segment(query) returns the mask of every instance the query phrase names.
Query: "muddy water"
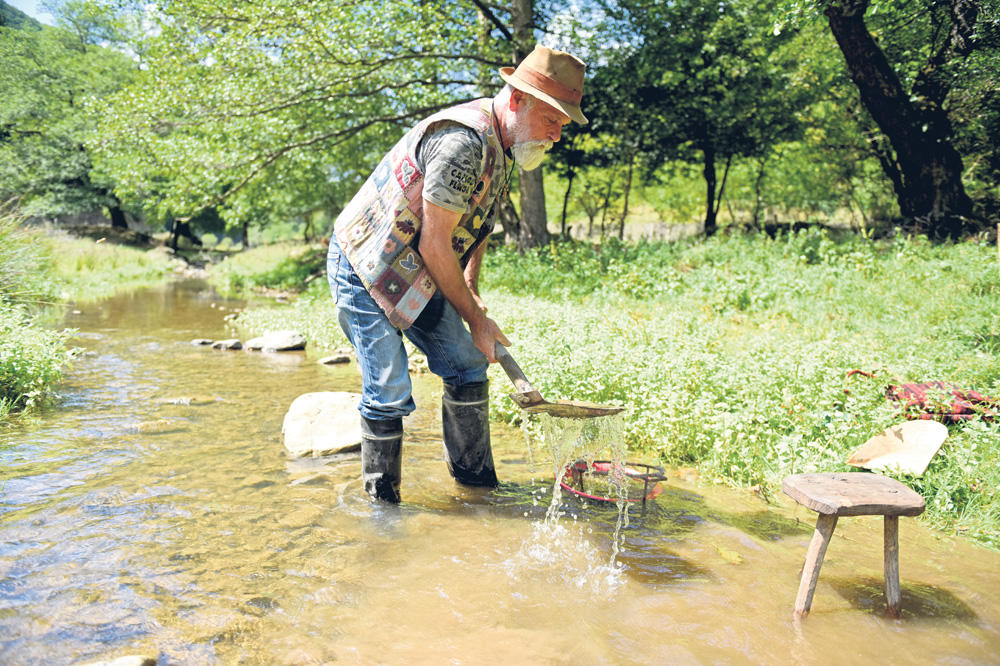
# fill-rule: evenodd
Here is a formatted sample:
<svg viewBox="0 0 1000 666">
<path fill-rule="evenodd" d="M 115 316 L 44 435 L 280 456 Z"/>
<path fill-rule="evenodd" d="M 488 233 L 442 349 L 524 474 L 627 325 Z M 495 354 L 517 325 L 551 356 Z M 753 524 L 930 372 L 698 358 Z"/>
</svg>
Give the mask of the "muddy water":
<svg viewBox="0 0 1000 666">
<path fill-rule="evenodd" d="M 298 461 L 287 459 L 279 438 L 282 415 L 296 395 L 313 390 L 358 390 L 355 367 L 322 368 L 311 354 L 267 355 L 191 347 L 192 337 L 227 337 L 222 318 L 232 306 L 192 283 L 114 299 L 66 316 L 66 324 L 80 329 L 78 344 L 86 350 L 61 390 L 62 404 L 34 421 L 0 433 L 0 664 L 71 663 L 125 654 L 157 654 L 161 664 L 456 663 L 648 664 L 653 663 L 983 663 L 1000 661 L 1000 555 L 929 531 L 915 519 L 901 519 L 902 620 L 885 618 L 881 579 L 881 524 L 876 518 L 841 519 L 823 569 L 810 617 L 793 623 L 791 609 L 814 515 L 785 501 L 769 506 L 754 496 L 701 486 L 677 472 L 645 513 L 633 512 L 623 537 L 619 572 L 608 571 L 615 507 L 567 501 L 557 534 L 540 533 L 549 495 L 549 461 L 536 460 L 533 472 L 520 430 L 494 426 L 500 489 L 486 493 L 456 488 L 441 461 L 438 383 L 417 378 L 418 411 L 405 424 L 403 507 L 371 507 L 361 493 L 357 456 Z"/>
</svg>

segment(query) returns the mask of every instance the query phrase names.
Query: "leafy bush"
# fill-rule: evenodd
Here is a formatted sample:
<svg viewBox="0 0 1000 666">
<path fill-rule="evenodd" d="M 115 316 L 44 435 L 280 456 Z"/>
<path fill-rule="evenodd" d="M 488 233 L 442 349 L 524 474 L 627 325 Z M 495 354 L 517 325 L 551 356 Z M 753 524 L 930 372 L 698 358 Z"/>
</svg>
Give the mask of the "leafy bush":
<svg viewBox="0 0 1000 666">
<path fill-rule="evenodd" d="M 65 346 L 65 335 L 47 330 L 37 324 L 34 315 L 38 305 L 50 297 L 51 281 L 47 271 L 41 270 L 43 254 L 33 237 L 22 230 L 17 216 L 6 210 L 0 210 L 0 419 L 6 419 L 10 413 L 35 407 L 45 399 L 52 384 L 59 379 L 63 365 L 68 362 L 70 355 Z"/>
<path fill-rule="evenodd" d="M 30 409 L 39 405 L 50 395 L 50 389 L 61 377 L 63 368 L 70 360 L 71 352 L 66 349 L 67 334 L 46 329 L 36 324 L 23 306 L 8 306 L 0 310 L 0 418 L 7 418 L 10 412 Z"/>
</svg>

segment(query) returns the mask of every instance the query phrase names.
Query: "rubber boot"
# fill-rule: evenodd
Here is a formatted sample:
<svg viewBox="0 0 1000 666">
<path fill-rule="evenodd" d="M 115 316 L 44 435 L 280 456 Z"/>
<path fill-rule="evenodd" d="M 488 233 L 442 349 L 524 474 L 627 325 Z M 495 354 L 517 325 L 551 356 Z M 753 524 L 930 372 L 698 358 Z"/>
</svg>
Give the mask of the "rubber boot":
<svg viewBox="0 0 1000 666">
<path fill-rule="evenodd" d="M 384 420 L 372 420 L 362 417 L 362 474 L 365 490 L 372 499 L 399 504 L 400 498 L 401 464 L 401 446 L 403 434 L 402 418 Z"/>
<path fill-rule="evenodd" d="M 491 450 L 488 407 L 489 403 L 488 380 L 480 383 L 457 386 L 445 384 L 442 405 L 443 437 L 448 460 L 449 471 L 459 483 L 471 486 L 495 487 L 498 483 Z"/>
</svg>

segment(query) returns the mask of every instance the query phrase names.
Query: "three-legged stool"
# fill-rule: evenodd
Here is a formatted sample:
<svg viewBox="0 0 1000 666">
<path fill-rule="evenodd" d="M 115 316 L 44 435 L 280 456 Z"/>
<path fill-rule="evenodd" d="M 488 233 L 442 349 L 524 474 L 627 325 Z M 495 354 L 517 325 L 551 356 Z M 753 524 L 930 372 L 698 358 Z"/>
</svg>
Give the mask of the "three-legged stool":
<svg viewBox="0 0 1000 666">
<path fill-rule="evenodd" d="M 895 617 L 899 617 L 901 600 L 898 564 L 898 516 L 917 516 L 924 511 L 925 503 L 921 496 L 900 482 L 872 473 L 815 473 L 794 475 L 784 478 L 782 488 L 785 493 L 801 504 L 819 513 L 814 533 L 808 549 L 795 604 L 795 615 L 802 616 L 809 612 L 818 578 L 826 550 L 840 516 L 884 515 L 884 571 L 888 612 Z"/>
</svg>

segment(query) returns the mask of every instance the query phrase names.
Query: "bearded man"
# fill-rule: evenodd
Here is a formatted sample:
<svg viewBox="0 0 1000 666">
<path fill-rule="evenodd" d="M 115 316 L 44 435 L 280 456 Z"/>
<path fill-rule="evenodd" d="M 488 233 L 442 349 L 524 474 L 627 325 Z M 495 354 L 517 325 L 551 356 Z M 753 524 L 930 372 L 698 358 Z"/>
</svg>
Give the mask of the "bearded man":
<svg viewBox="0 0 1000 666">
<path fill-rule="evenodd" d="M 585 63 L 569 54 L 538 45 L 517 68 L 501 68 L 500 75 L 507 84 L 496 97 L 480 99 L 441 111 L 417 124 L 387 154 L 335 222 L 326 266 L 340 325 L 354 347 L 362 375 L 362 474 L 365 490 L 375 501 L 400 502 L 402 418 L 414 410 L 404 335 L 426 356 L 429 369 L 443 379 L 443 437 L 450 474 L 462 485 L 493 487 L 497 485 L 489 434 L 487 367 L 495 361 L 494 344 L 511 344 L 489 316 L 477 289 L 483 255 L 515 162 L 527 170 L 537 168 L 567 122 L 587 123 L 580 109 Z"/>
</svg>

